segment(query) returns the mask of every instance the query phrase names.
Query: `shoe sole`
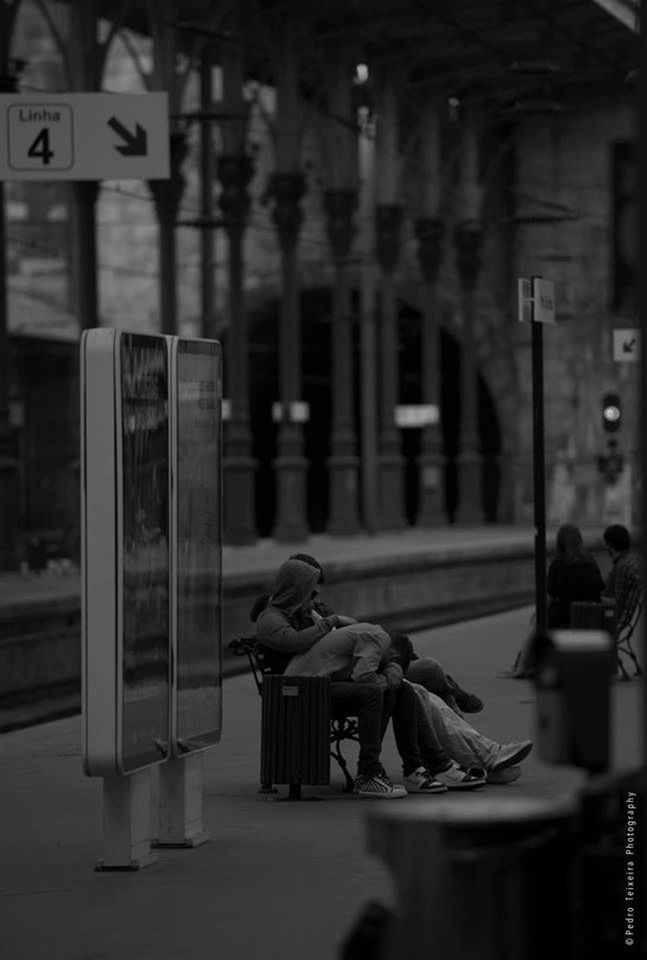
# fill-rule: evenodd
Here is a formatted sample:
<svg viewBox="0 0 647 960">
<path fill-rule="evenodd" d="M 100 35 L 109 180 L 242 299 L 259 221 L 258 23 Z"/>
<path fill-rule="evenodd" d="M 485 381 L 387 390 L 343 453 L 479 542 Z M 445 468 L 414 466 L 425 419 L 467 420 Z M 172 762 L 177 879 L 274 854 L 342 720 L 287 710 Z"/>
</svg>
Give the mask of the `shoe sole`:
<svg viewBox="0 0 647 960">
<path fill-rule="evenodd" d="M 370 799 L 383 800 L 400 799 L 405 797 L 409 794 L 405 793 L 387 794 L 354 793 L 354 796 L 360 799 Z"/>
<path fill-rule="evenodd" d="M 487 775 L 486 782 L 493 785 L 505 785 L 513 783 L 521 777 L 522 771 L 520 766 L 512 766 L 498 772 L 493 771 L 489 771 Z"/>
<path fill-rule="evenodd" d="M 471 790 L 480 788 L 485 786 L 487 780 L 483 779 L 475 782 L 460 783 L 452 784 L 446 784 L 447 790 Z"/>
<path fill-rule="evenodd" d="M 533 744 L 531 743 L 519 749 L 515 754 L 492 767 L 492 772 L 499 772 L 506 769 L 511 766 L 517 765 L 527 757 L 533 748 Z"/>
</svg>

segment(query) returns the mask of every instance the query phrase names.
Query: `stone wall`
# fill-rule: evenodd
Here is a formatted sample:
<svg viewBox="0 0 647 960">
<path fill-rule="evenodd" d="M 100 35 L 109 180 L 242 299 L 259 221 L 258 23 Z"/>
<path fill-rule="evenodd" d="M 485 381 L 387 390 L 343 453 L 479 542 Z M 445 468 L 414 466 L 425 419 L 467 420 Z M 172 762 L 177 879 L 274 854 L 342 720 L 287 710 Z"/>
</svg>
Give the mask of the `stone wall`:
<svg viewBox="0 0 647 960">
<path fill-rule="evenodd" d="M 635 124 L 629 95 L 623 103 L 616 100 L 591 102 L 541 123 L 526 121 L 522 128 L 517 151 L 517 208 L 520 218 L 550 213 L 565 216 L 552 222 L 519 222 L 516 233 L 516 273 L 520 276 L 538 275 L 554 281 L 558 324 L 544 329 L 545 411 L 548 519 L 552 523 L 599 524 L 606 511 L 606 490 L 597 470 L 597 457 L 604 449 L 600 401 L 606 390 L 617 389 L 623 400 L 624 426 L 618 437 L 632 468 L 636 463 L 637 364 L 617 364 L 612 359 L 612 327 L 634 327 L 636 323 L 630 297 L 623 307 L 613 302 L 613 144 L 635 139 Z M 520 325 L 515 333 L 515 357 L 518 379 L 518 427 L 517 456 L 520 463 L 527 463 L 531 452 L 531 420 L 530 331 Z M 515 489 L 515 516 L 521 521 L 531 516 L 532 492 L 528 474 L 520 472 Z M 549 205 L 563 204 L 563 212 Z"/>
</svg>

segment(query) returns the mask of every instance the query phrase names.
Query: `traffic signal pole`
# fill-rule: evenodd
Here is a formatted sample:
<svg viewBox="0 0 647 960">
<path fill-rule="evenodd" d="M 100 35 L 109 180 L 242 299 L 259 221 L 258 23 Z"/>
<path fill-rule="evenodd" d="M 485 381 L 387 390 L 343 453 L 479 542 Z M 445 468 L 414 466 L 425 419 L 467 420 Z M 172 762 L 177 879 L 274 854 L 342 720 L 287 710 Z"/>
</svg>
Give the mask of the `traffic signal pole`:
<svg viewBox="0 0 647 960">
<path fill-rule="evenodd" d="M 532 395 L 534 512 L 535 534 L 534 544 L 535 566 L 536 622 L 536 632 L 540 634 L 544 633 L 547 625 L 546 608 L 546 534 L 544 428 L 543 340 L 543 324 L 536 319 L 536 304 L 533 296 L 531 325 Z"/>
</svg>

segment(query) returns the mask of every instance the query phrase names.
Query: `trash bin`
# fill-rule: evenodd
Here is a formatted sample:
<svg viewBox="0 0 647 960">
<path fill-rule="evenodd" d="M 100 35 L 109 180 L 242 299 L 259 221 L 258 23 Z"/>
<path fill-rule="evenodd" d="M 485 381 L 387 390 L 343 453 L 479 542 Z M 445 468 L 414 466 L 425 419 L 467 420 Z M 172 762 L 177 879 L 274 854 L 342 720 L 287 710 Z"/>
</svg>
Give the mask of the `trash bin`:
<svg viewBox="0 0 647 960">
<path fill-rule="evenodd" d="M 368 820 L 369 851 L 385 861 L 393 876 L 397 905 L 391 921 L 386 928 L 379 956 L 380 960 L 428 960 L 431 955 L 447 960 L 542 960 L 550 957 L 571 958 L 575 935 L 572 911 L 573 884 L 576 868 L 576 799 L 489 798 L 479 793 L 470 797 L 415 800 L 370 812 Z"/>
<path fill-rule="evenodd" d="M 330 781 L 330 681 L 329 677 L 291 677 L 270 675 L 263 678 L 262 698 L 261 753 L 261 784 L 290 784 L 290 797 L 299 798 L 301 785 L 328 785 Z"/>
</svg>

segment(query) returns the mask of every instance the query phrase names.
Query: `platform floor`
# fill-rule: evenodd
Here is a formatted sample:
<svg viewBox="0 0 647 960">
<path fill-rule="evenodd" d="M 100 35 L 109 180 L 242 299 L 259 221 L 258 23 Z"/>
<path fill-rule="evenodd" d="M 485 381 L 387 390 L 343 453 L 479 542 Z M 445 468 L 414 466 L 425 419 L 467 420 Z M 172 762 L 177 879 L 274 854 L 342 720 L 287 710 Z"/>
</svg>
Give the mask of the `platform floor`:
<svg viewBox="0 0 647 960">
<path fill-rule="evenodd" d="M 391 883 L 386 867 L 366 852 L 365 817 L 374 804 L 341 794 L 341 779 L 333 766 L 333 783 L 327 788 L 304 788 L 304 795 L 325 798 L 318 802 L 269 801 L 258 793 L 260 701 L 247 675 L 225 680 L 223 741 L 205 755 L 205 825 L 213 835 L 209 843 L 194 850 L 162 851 L 158 864 L 137 873 L 96 873 L 93 865 L 102 852 L 101 781 L 83 777 L 80 754 L 80 721 L 78 717 L 0 736 L 0 819 L 2 839 L 0 862 L 0 956 L 5 960 L 278 960 L 331 960 L 338 957 L 341 940 L 368 899 L 391 900 Z M 534 736 L 535 692 L 529 682 L 500 679 L 495 675 L 511 661 L 529 620 L 528 608 L 415 635 L 418 652 L 436 656 L 462 683 L 485 699 L 485 710 L 472 718 L 484 733 L 500 741 Z M 585 778 L 579 770 L 547 766 L 534 751 L 524 764 L 524 776 L 512 786 L 486 786 L 481 796 L 552 798 L 572 793 Z M 641 682 L 612 685 L 614 769 L 626 769 L 639 765 Z M 386 737 L 383 761 L 396 780 L 401 772 L 390 731 Z M 467 800 L 464 794 L 424 798 L 431 805 L 449 796 L 457 806 Z"/>
</svg>

